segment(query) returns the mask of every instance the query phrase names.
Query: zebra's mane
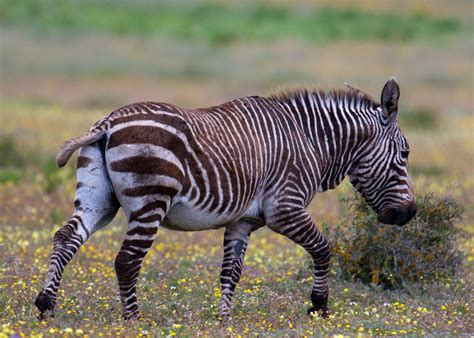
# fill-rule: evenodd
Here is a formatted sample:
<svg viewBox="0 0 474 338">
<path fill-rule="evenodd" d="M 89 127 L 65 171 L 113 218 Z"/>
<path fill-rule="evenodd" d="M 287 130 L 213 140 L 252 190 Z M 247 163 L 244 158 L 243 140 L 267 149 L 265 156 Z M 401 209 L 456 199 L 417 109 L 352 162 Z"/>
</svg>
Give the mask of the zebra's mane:
<svg viewBox="0 0 474 338">
<path fill-rule="evenodd" d="M 345 89 L 318 90 L 314 90 L 306 88 L 300 88 L 284 90 L 280 90 L 270 95 L 268 98 L 282 102 L 289 103 L 294 100 L 298 102 L 303 98 L 308 98 L 318 96 L 325 102 L 328 99 L 338 103 L 342 100 L 346 100 L 349 102 L 353 102 L 363 108 L 377 108 L 381 105 L 369 95 L 358 89 L 350 87 Z"/>
</svg>

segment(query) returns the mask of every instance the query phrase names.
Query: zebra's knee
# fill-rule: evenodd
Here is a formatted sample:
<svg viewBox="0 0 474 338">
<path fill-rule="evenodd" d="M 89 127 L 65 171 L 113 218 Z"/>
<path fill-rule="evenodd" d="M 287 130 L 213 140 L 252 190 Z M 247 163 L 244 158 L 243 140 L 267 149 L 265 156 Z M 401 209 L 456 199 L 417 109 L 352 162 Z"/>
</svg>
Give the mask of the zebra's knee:
<svg viewBox="0 0 474 338">
<path fill-rule="evenodd" d="M 310 253 L 316 263 L 320 263 L 322 264 L 330 261 L 332 245 L 329 240 L 324 234 L 320 233 L 319 234 L 320 237 L 316 244 L 313 244 L 309 247 L 307 247 L 308 252 Z"/>
</svg>

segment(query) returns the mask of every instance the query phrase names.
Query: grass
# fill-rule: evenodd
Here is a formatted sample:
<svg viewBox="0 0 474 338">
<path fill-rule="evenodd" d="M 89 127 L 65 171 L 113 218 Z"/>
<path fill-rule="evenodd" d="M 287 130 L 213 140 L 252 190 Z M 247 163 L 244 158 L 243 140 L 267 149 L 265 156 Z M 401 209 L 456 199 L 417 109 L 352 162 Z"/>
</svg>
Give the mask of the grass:
<svg viewBox="0 0 474 338">
<path fill-rule="evenodd" d="M 215 319 L 217 312 L 216 304 L 220 295 L 218 283 L 222 231 L 189 234 L 160 231 L 159 238 L 148 255 L 139 282 L 140 304 L 143 316 L 141 321 L 126 324 L 120 320 L 120 307 L 113 267 L 114 256 L 118 251 L 123 234 L 123 219 L 97 233 L 79 252 L 66 270 L 55 318 L 44 321 L 37 320 L 32 302 L 42 284 L 54 229 L 40 230 L 36 224 L 44 222 L 41 210 L 28 209 L 21 232 L 15 227 L 7 226 L 0 238 L 0 242 L 10 254 L 2 258 L 1 273 L 4 278 L 0 287 L 1 293 L 8 296 L 0 297 L 4 333 L 45 334 L 88 334 L 92 336 L 121 334 L 126 336 L 142 334 L 163 335 L 247 335 L 252 333 L 286 335 L 323 335 L 336 333 L 351 334 L 362 332 L 368 334 L 439 334 L 468 332 L 469 305 L 461 287 L 455 283 L 389 292 L 357 283 L 341 282 L 330 278 L 331 294 L 330 303 L 332 314 L 329 320 L 307 317 L 305 311 L 309 304 L 308 296 L 311 288 L 311 274 L 306 254 L 287 240 L 266 230 L 258 231 L 251 240 L 243 276 L 236 293 L 233 323 L 222 323 Z"/>
<path fill-rule="evenodd" d="M 436 17 L 420 12 L 409 14 L 389 12 L 374 13 L 354 8 L 342 9 L 328 7 L 316 8 L 309 6 L 294 6 L 290 8 L 269 4 L 239 5 L 227 5 L 217 2 L 176 4 L 171 2 L 121 1 L 119 5 L 111 1 L 77 1 L 69 0 L 59 2 L 30 0 L 26 1 L 2 0 L 0 10 L 0 19 L 3 25 L 28 27 L 39 32 L 56 33 L 95 31 L 124 35 L 137 35 L 142 36 L 161 35 L 186 40 L 196 40 L 218 45 L 231 43 L 235 41 L 271 41 L 284 38 L 296 38 L 315 43 L 324 43 L 337 40 L 357 40 L 372 39 L 386 41 L 410 41 L 416 39 L 437 38 L 441 35 L 455 33 L 461 30 L 462 24 L 455 18 Z"/>
</svg>

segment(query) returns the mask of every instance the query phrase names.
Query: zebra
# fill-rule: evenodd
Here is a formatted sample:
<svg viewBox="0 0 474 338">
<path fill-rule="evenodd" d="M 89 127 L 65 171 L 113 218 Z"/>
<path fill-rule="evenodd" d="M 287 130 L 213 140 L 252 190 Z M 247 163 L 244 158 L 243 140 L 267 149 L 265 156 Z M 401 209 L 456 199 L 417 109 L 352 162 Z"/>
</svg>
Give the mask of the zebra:
<svg viewBox="0 0 474 338">
<path fill-rule="evenodd" d="M 400 89 L 394 77 L 383 86 L 380 104 L 362 91 L 353 87 L 328 91 L 307 89 L 282 91 L 267 97 L 253 96 L 236 99 L 217 106 L 192 110 L 165 103 L 141 102 L 122 107 L 97 122 L 83 135 L 65 142 L 57 156 L 57 165 L 62 168 L 74 152 L 81 147 L 77 162 L 77 183 L 74 204 L 75 210 L 69 221 L 55 233 L 46 281 L 35 302 L 41 316 L 54 313 L 57 293 L 64 269 L 82 244 L 95 232 L 105 227 L 122 207 L 128 221 L 128 229 L 115 262 L 124 320 L 137 319 L 139 315 L 136 286 L 142 262 L 153 243 L 159 227 L 182 231 L 194 231 L 224 228 L 224 251 L 220 277 L 221 295 L 218 305 L 218 317 L 231 320 L 232 297 L 242 271 L 244 256 L 251 233 L 264 226 L 302 246 L 312 258 L 314 270 L 310 313 L 328 317 L 328 280 L 331 245 L 305 210 L 316 194 L 337 187 L 346 176 L 378 216 L 379 223 L 405 225 L 415 214 L 417 209 L 412 181 L 408 172 L 409 144 L 398 126 L 397 117 Z"/>
</svg>

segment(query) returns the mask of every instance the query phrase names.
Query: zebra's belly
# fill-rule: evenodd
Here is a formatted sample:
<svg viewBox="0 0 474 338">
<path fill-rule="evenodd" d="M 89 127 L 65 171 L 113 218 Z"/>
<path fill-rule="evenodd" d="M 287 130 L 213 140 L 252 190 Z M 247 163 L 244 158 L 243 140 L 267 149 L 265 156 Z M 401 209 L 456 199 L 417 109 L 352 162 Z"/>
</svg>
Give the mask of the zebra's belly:
<svg viewBox="0 0 474 338">
<path fill-rule="evenodd" d="M 170 230 L 185 231 L 196 231 L 212 229 L 216 229 L 221 227 L 230 222 L 232 218 L 224 216 L 217 216 L 211 213 L 208 213 L 182 203 L 176 203 L 170 210 L 162 223 L 162 226 Z"/>
<path fill-rule="evenodd" d="M 213 213 L 205 212 L 185 203 L 176 203 L 170 210 L 162 223 L 162 226 L 171 230 L 184 231 L 197 231 L 215 229 L 228 225 L 240 219 L 243 219 L 248 222 L 262 221 L 260 207 L 261 201 L 257 199 L 244 210 L 245 211 L 224 215 L 217 215 Z"/>
</svg>

